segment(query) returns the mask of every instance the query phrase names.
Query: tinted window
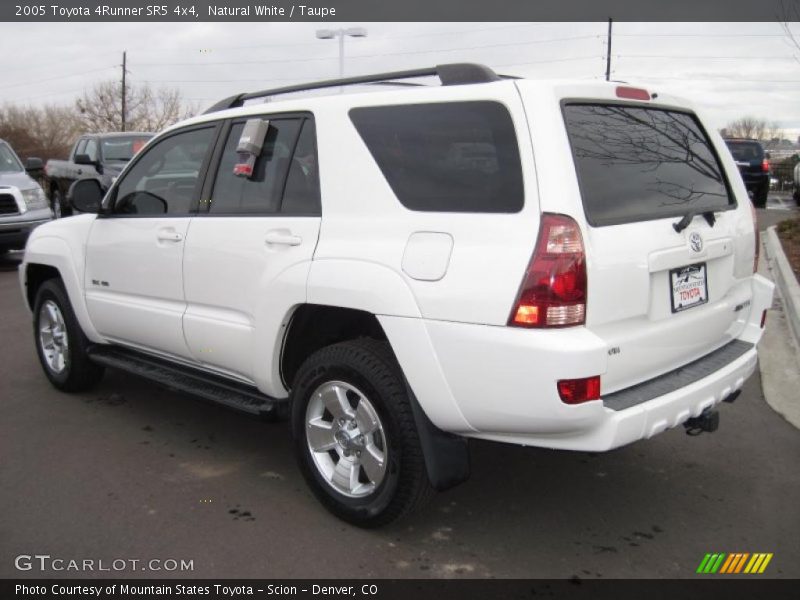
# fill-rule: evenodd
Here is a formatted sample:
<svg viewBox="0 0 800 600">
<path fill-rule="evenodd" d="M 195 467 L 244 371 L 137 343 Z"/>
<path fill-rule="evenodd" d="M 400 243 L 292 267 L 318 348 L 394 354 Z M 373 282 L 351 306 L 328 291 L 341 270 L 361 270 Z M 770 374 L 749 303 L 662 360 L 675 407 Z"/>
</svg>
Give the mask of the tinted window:
<svg viewBox="0 0 800 600">
<path fill-rule="evenodd" d="M 128 161 L 143 148 L 151 136 L 139 136 L 123 137 L 119 137 L 107 138 L 102 141 L 102 149 L 103 159 L 107 161 Z"/>
<path fill-rule="evenodd" d="M 5 143 L 0 143 L 0 172 L 16 172 L 24 170 L 21 164 L 17 159 L 16 156 L 10 148 Z"/>
<path fill-rule="evenodd" d="M 95 139 L 88 139 L 85 148 L 83 152 L 88 155 L 90 160 L 95 161 L 98 159 L 97 154 L 97 143 Z"/>
<path fill-rule="evenodd" d="M 762 147 L 758 142 L 736 141 L 725 141 L 735 161 L 742 162 L 756 162 L 760 163 L 764 157 L 764 152 Z"/>
<path fill-rule="evenodd" d="M 79 140 L 76 147 L 75 154 L 76 155 L 80 154 L 84 154 L 87 142 L 88 141 L 84 138 Z"/>
<path fill-rule="evenodd" d="M 290 166 L 283 197 L 282 212 L 290 214 L 320 214 L 320 200 L 316 145 L 315 138 L 314 125 L 312 121 L 306 120 L 303 125 Z"/>
<path fill-rule="evenodd" d="M 251 213 L 273 213 L 278 211 L 286 175 L 289 165 L 300 125 L 300 121 L 296 119 L 271 120 L 260 155 L 257 157 L 251 178 L 234 175 L 234 167 L 240 161 L 236 151 L 245 123 L 241 122 L 232 125 L 218 170 L 211 197 L 210 212 L 226 214 Z"/>
<path fill-rule="evenodd" d="M 193 203 L 202 165 L 214 137 L 214 126 L 175 134 L 158 142 L 148 150 L 124 176 L 117 188 L 114 212 L 118 214 L 135 215 L 189 214 L 193 209 Z"/>
<path fill-rule="evenodd" d="M 679 112 L 612 105 L 566 105 L 564 112 L 587 218 L 591 225 L 601 226 L 683 215 L 690 211 L 723 210 L 732 204 L 720 166 L 704 132 L 693 116 Z"/>
<path fill-rule="evenodd" d="M 409 209 L 421 211 L 509 213 L 520 211 L 524 202 L 520 157 L 513 124 L 506 108 L 496 102 L 456 102 L 446 103 L 356 108 L 350 111 L 350 117 L 400 202 Z"/>
</svg>

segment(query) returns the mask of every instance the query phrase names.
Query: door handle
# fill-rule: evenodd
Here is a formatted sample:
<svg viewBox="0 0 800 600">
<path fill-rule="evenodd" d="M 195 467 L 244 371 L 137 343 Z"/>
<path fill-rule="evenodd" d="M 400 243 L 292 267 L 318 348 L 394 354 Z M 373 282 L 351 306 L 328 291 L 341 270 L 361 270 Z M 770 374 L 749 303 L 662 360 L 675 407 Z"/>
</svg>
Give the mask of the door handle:
<svg viewBox="0 0 800 600">
<path fill-rule="evenodd" d="M 160 229 L 157 234 L 157 240 L 162 241 L 179 242 L 183 240 L 183 236 L 182 234 L 171 229 Z"/>
<path fill-rule="evenodd" d="M 287 231 L 271 231 L 266 234 L 265 239 L 265 244 L 270 244 L 294 246 L 300 245 L 302 242 L 302 238 Z"/>
</svg>

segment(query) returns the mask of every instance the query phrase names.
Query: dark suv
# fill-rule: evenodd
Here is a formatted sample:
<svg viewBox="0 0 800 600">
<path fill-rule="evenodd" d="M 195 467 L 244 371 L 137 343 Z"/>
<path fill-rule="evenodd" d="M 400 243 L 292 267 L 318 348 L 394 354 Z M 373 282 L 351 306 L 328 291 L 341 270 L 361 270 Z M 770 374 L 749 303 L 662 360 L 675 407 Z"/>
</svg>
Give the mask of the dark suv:
<svg viewBox="0 0 800 600">
<path fill-rule="evenodd" d="M 759 141 L 750 139 L 724 139 L 738 167 L 748 192 L 752 196 L 754 205 L 762 208 L 766 206 L 770 180 L 770 168 L 768 157 Z"/>
</svg>

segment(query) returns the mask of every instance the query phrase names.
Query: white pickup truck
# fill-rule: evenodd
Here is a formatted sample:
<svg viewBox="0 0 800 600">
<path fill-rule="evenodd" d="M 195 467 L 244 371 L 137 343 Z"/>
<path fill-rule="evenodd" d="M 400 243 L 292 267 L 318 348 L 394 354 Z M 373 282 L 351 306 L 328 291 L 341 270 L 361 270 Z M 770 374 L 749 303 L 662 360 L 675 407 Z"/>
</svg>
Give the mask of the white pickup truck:
<svg viewBox="0 0 800 600">
<path fill-rule="evenodd" d="M 430 495 L 469 476 L 467 437 L 568 450 L 606 451 L 680 425 L 713 431 L 719 402 L 734 399 L 753 370 L 774 285 L 755 273 L 759 242 L 751 203 L 724 142 L 688 101 L 657 91 L 613 83 L 545 82 L 500 77 L 482 65 L 458 64 L 241 94 L 161 133 L 128 165 L 106 194 L 92 179 L 73 184 L 71 203 L 84 215 L 40 226 L 30 237 L 20 274 L 24 297 L 33 314 L 35 343 L 45 374 L 58 389 L 80 392 L 98 381 L 105 367 L 120 368 L 253 414 L 290 417 L 300 469 L 320 501 L 337 516 L 363 527 L 379 526 L 405 514 Z M 443 85 L 390 85 L 386 82 L 434 77 Z M 353 93 L 303 95 L 295 92 L 338 87 Z"/>
</svg>

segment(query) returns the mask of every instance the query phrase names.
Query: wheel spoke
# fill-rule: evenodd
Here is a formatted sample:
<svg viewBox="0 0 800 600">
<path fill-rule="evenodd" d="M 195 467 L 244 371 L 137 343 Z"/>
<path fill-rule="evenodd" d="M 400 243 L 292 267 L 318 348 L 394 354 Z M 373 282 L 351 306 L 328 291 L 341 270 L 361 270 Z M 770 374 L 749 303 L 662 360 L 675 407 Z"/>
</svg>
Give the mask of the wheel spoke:
<svg viewBox="0 0 800 600">
<path fill-rule="evenodd" d="M 378 428 L 379 424 L 377 417 L 372 409 L 365 402 L 360 401 L 357 407 L 355 417 L 358 428 L 361 434 L 366 435 L 373 432 Z"/>
<path fill-rule="evenodd" d="M 307 423 L 307 435 L 309 445 L 314 452 L 325 452 L 332 449 L 336 446 L 336 442 L 333 436 L 332 423 L 325 421 L 320 418 L 316 418 Z"/>
<path fill-rule="evenodd" d="M 336 419 L 343 418 L 352 417 L 353 410 L 346 396 L 346 391 L 340 386 L 333 386 L 322 393 L 322 400 L 326 408 Z"/>
<path fill-rule="evenodd" d="M 46 306 L 49 323 L 51 327 L 55 327 L 58 323 L 58 315 L 56 307 L 53 303 L 48 302 Z"/>
<path fill-rule="evenodd" d="M 369 444 L 361 453 L 360 462 L 367 476 L 373 483 L 381 480 L 386 468 L 384 453 L 373 444 Z"/>
<path fill-rule="evenodd" d="M 336 486 L 351 493 L 359 486 L 358 477 L 358 467 L 354 462 L 346 458 L 342 458 L 337 464 L 332 475 L 332 483 Z"/>
</svg>

